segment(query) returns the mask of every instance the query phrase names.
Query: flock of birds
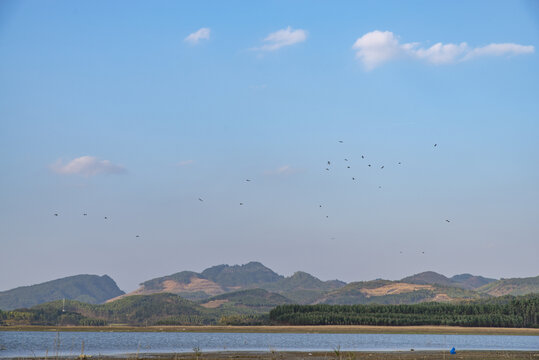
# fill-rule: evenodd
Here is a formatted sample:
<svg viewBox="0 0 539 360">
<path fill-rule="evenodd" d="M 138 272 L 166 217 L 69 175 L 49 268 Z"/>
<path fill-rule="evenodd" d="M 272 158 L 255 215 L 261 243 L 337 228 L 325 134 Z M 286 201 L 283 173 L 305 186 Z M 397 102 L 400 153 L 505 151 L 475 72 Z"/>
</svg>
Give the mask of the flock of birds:
<svg viewBox="0 0 539 360">
<path fill-rule="evenodd" d="M 331 160 L 328 160 L 325 169 L 326 171 L 330 171 L 331 167 Z M 204 202 L 204 198 L 198 197 L 198 202 Z M 351 176 L 352 181 L 356 181 L 356 176 Z M 381 165 L 379 170 L 383 170 L 385 167 L 385 165 Z M 245 182 L 251 182 L 253 179 L 245 179 Z M 109 220 L 108 216 L 103 216 L 104 220 Z M 344 157 L 344 161 L 348 163 L 349 159 Z M 56 217 L 60 216 L 59 213 L 52 214 Z M 452 222 L 448 219 L 445 219 L 445 222 L 449 223 Z M 361 155 L 361 159 L 365 160 L 365 155 Z M 367 164 L 368 168 L 372 168 L 372 164 Z M 242 206 L 245 204 L 241 201 L 238 205 Z M 82 213 L 82 216 L 88 216 L 88 213 Z M 432 146 L 436 148 L 439 145 L 436 143 Z M 339 140 L 338 143 L 344 143 L 344 140 Z M 351 170 L 351 166 L 347 165 L 346 168 Z M 140 239 L 140 235 L 136 234 L 135 237 Z M 320 203 L 319 208 L 324 207 Z M 325 215 L 326 218 L 329 218 L 329 215 Z M 332 237 L 331 240 L 335 240 L 335 237 Z M 378 186 L 379 190 L 383 186 Z M 403 250 L 398 253 L 403 254 Z M 398 165 L 402 164 L 399 160 Z M 423 251 L 420 253 L 425 254 L 425 252 Z"/>
</svg>

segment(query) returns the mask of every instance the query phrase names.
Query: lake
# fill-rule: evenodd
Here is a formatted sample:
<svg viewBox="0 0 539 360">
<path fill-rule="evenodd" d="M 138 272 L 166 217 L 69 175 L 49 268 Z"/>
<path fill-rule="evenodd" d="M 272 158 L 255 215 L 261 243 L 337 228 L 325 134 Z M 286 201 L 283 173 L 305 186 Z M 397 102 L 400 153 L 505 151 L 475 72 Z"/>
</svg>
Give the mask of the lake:
<svg viewBox="0 0 539 360">
<path fill-rule="evenodd" d="M 270 333 L 220 333 L 126 332 L 54 332 L 26 331 L 0 332 L 0 348 L 4 348 L 0 353 L 0 358 L 44 356 L 56 356 L 56 344 L 58 343 L 58 354 L 70 356 L 81 354 L 81 346 L 84 341 L 84 355 L 116 355 L 134 353 L 169 353 L 192 352 L 196 346 L 203 352 L 220 351 L 268 351 L 272 349 L 279 351 L 331 351 L 339 346 L 342 351 L 394 351 L 415 349 L 416 350 L 442 350 L 454 347 L 460 350 L 539 350 L 539 336 L 479 335 L 435 335 L 413 334 L 324 334 Z"/>
</svg>

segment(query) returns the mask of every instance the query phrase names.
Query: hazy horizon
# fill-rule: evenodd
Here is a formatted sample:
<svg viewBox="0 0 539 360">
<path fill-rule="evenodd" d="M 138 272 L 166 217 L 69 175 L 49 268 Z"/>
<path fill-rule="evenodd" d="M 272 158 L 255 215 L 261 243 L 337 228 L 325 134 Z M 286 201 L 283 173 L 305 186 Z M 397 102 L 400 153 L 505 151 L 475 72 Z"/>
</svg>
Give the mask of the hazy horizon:
<svg viewBox="0 0 539 360">
<path fill-rule="evenodd" d="M 136 288 L 139 282 L 185 270 L 200 271 L 210 266 L 258 261 L 283 276 L 302 270 L 324 280 L 338 279 L 346 282 L 381 278 L 394 280 L 429 270 L 449 276 L 465 273 L 495 278 L 538 276 L 539 232 L 539 58 L 539 6 L 534 2 L 481 1 L 467 3 L 376 1 L 354 2 L 294 1 L 229 2 L 55 1 L 22 1 L 0 2 L 0 237 L 2 249 L 0 291 L 78 274 L 109 274 L 126 293 Z"/>
</svg>

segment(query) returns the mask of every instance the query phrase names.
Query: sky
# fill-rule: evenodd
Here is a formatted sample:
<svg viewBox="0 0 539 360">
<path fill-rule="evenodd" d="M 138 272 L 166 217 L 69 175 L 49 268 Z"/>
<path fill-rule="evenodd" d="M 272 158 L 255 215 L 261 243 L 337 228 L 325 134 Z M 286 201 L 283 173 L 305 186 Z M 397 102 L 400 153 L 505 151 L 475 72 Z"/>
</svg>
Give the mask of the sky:
<svg viewBox="0 0 539 360">
<path fill-rule="evenodd" d="M 539 6 L 533 1 L 475 1 L 471 2 L 397 1 L 6 1 L 0 3 L 0 291 L 77 274 L 109 274 L 125 292 L 133 290 L 143 281 L 185 270 L 200 271 L 213 265 L 259 261 L 283 276 L 302 270 L 325 280 L 359 281 L 378 278 L 397 279 L 430 269 L 448 276 L 465 273 L 501 278 L 538 276 L 539 232 Z"/>
</svg>

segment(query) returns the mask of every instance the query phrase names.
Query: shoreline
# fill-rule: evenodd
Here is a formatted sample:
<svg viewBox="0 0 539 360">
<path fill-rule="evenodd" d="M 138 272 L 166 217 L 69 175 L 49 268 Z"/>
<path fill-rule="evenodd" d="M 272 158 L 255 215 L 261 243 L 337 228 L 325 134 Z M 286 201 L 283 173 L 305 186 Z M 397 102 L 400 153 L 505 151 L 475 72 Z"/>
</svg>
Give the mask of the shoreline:
<svg viewBox="0 0 539 360">
<path fill-rule="evenodd" d="M 438 350 L 400 351 L 343 351 L 339 352 L 331 351 L 322 352 L 318 351 L 309 352 L 301 351 L 271 351 L 218 351 L 214 352 L 186 353 L 127 354 L 117 355 L 91 356 L 86 355 L 80 356 L 50 356 L 46 359 L 68 359 L 88 360 L 93 358 L 101 360 L 123 360 L 127 359 L 150 360 L 204 360 L 228 360 L 232 359 L 245 360 L 249 359 L 256 360 L 350 360 L 364 359 L 375 360 L 434 360 L 447 359 L 471 360 L 532 359 L 539 359 L 539 351 L 472 350 L 457 351 L 457 355 L 450 355 L 449 350 L 444 351 Z M 41 357 L 24 358 L 16 357 L 20 360 L 28 360 L 45 359 Z M 6 360 L 11 358 L 0 358 Z"/>
<path fill-rule="evenodd" d="M 428 326 L 342 326 L 338 325 L 316 326 L 152 326 L 144 327 L 119 325 L 103 326 L 59 326 L 15 325 L 13 326 L 0 326 L 0 331 L 43 331 L 66 332 L 195 332 L 238 333 L 331 333 L 354 334 L 430 334 L 453 335 L 506 335 L 539 336 L 539 328 L 508 328 L 474 327 Z"/>
</svg>

